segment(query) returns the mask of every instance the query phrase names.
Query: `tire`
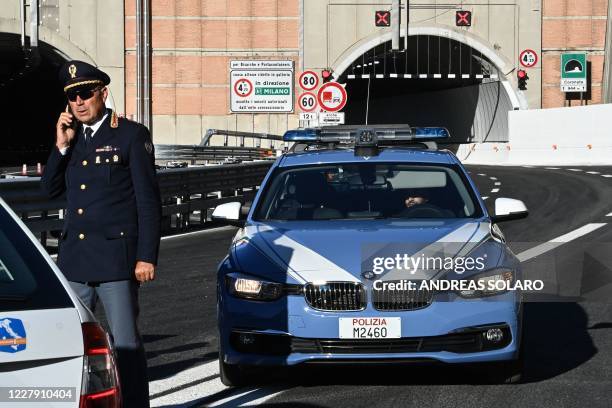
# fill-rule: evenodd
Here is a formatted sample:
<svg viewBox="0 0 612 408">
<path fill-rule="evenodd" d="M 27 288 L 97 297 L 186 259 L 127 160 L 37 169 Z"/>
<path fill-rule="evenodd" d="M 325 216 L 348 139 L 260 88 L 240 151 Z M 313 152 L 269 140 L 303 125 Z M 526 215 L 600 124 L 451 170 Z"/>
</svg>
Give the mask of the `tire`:
<svg viewBox="0 0 612 408">
<path fill-rule="evenodd" d="M 248 385 L 249 381 L 249 375 L 242 366 L 238 365 L 230 364 L 226 364 L 220 357 L 219 361 L 219 365 L 220 379 L 223 384 L 227 386 L 232 387 Z"/>
<path fill-rule="evenodd" d="M 500 383 L 505 384 L 515 384 L 520 382 L 522 378 L 523 372 L 523 360 L 522 353 L 520 353 L 519 358 L 514 360 L 503 362 L 500 368 Z"/>
</svg>

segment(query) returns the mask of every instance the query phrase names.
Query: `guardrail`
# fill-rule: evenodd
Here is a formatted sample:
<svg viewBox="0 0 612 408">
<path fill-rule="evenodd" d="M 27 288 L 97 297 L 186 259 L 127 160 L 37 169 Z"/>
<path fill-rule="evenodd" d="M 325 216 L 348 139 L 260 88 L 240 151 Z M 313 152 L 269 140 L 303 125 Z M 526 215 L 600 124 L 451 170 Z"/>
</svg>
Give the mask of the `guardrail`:
<svg viewBox="0 0 612 408">
<path fill-rule="evenodd" d="M 222 203 L 233 201 L 247 201 L 253 198 L 259 185 L 272 165 L 272 160 L 260 162 L 203 167 L 158 170 L 158 174 L 162 203 L 162 230 L 165 234 L 172 230 L 185 230 L 189 225 L 206 223 L 209 219 L 208 210 Z M 63 226 L 63 212 L 66 205 L 65 198 L 49 199 L 41 189 L 39 178 L 34 179 L 0 180 L 0 195 L 22 219 L 33 233 L 39 236 L 43 245 L 47 245 L 49 232 L 61 230 Z"/>
<path fill-rule="evenodd" d="M 272 158 L 274 158 L 276 154 L 275 150 L 255 147 L 241 147 L 219 146 L 212 147 L 208 146 L 186 145 L 165 145 L 155 144 L 155 150 L 156 162 L 171 161 L 185 161 L 193 165 L 198 164 L 207 164 L 210 162 L 222 162 L 231 159 L 243 161 Z"/>
</svg>

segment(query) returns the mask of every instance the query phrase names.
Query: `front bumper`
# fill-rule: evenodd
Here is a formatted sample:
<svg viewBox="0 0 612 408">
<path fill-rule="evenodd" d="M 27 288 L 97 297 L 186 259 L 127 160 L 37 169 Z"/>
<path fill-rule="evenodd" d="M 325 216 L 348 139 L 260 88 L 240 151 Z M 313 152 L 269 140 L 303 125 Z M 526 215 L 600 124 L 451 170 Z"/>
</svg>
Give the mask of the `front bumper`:
<svg viewBox="0 0 612 408">
<path fill-rule="evenodd" d="M 520 335 L 519 304 L 512 292 L 491 298 L 448 301 L 435 301 L 424 309 L 400 312 L 375 310 L 369 305 L 365 310 L 352 312 L 334 312 L 318 311 L 309 307 L 301 296 L 287 296 L 275 302 L 256 302 L 238 299 L 223 292 L 219 299 L 219 322 L 221 346 L 221 357 L 227 364 L 261 365 L 294 365 L 309 362 L 344 362 L 390 360 L 430 360 L 447 363 L 463 363 L 508 360 L 517 358 Z M 401 339 L 361 340 L 339 339 L 339 317 L 401 317 Z M 501 328 L 504 333 L 503 341 L 488 345 L 482 334 L 491 327 Z"/>
</svg>

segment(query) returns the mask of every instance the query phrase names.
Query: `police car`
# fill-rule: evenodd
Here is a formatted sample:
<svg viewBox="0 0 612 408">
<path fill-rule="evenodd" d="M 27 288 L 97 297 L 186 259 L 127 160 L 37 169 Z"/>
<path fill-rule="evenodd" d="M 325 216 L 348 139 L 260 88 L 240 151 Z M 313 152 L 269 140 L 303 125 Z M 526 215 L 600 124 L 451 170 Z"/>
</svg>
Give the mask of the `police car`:
<svg viewBox="0 0 612 408">
<path fill-rule="evenodd" d="M 3 387 L 0 393 L 0 401 L 8 406 L 84 407 L 120 407 L 121 402 L 117 371 L 112 347 L 107 334 L 97 322 L 92 314 L 80 301 L 45 250 L 22 222 L 0 197 L 0 383 Z"/>
<path fill-rule="evenodd" d="M 388 125 L 291 130 L 283 138 L 294 146 L 273 164 L 251 206 L 235 202 L 223 204 L 214 209 L 213 218 L 240 226 L 227 255 L 219 265 L 217 278 L 221 381 L 227 385 L 245 384 L 253 380 L 253 367 L 291 366 L 306 363 L 412 362 L 475 363 L 489 362 L 491 376 L 502 382 L 515 382 L 521 377 L 522 291 L 510 289 L 513 283 L 521 280 L 520 263 L 508 247 L 497 223 L 527 217 L 527 210 L 522 201 L 498 197 L 493 215 L 489 213 L 467 171 L 452 152 L 437 149 L 436 143 L 449 137 L 447 129 Z"/>
</svg>

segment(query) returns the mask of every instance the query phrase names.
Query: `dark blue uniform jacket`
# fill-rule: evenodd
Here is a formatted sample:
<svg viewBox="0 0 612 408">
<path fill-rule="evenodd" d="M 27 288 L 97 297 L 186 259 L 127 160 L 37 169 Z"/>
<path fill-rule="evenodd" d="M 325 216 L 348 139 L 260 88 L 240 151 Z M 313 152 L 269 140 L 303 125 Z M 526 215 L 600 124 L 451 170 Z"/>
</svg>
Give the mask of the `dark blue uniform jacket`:
<svg viewBox="0 0 612 408">
<path fill-rule="evenodd" d="M 81 126 L 65 156 L 54 146 L 50 155 L 41 181 L 43 189 L 53 198 L 66 192 L 67 202 L 64 227 L 59 244 L 58 264 L 67 279 L 80 282 L 102 282 L 135 278 L 134 271 L 136 261 L 144 261 L 157 264 L 160 236 L 161 201 L 154 163 L 154 153 L 149 132 L 143 125 L 119 117 L 117 127 L 111 127 L 111 119 L 117 120 L 110 112 L 93 137 L 93 141 L 86 147 Z"/>
</svg>

